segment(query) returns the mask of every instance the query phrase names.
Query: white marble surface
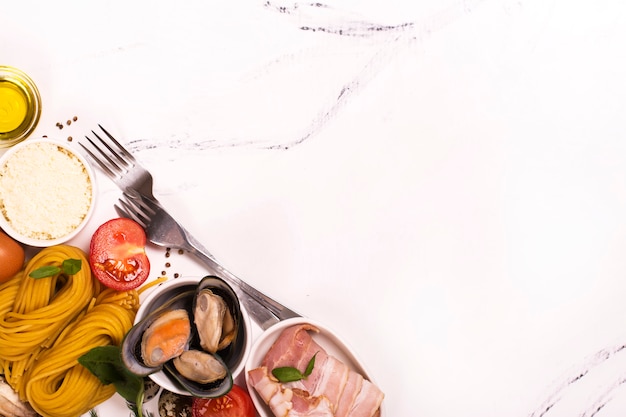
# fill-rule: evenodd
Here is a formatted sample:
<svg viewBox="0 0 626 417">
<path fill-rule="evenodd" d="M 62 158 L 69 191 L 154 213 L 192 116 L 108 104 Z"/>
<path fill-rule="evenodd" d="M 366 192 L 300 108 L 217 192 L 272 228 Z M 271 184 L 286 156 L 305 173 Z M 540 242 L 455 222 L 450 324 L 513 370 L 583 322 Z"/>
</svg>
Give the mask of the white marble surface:
<svg viewBox="0 0 626 417">
<path fill-rule="evenodd" d="M 332 1 L 317 3 L 254 0 L 245 2 L 64 1 L 12 2 L 2 5 L 0 61 L 27 71 L 40 87 L 44 104 L 37 135 L 79 138 L 100 122 L 121 138 L 156 176 L 156 195 L 231 271 L 300 312 L 332 327 L 354 348 L 385 392 L 388 416 L 619 416 L 626 410 L 626 302 L 626 143 L 623 116 L 626 109 L 626 5 L 619 1 L 571 2 L 562 0 L 480 1 Z M 102 178 L 101 218 L 114 214 L 111 204 L 119 191 Z M 78 121 L 60 130 L 55 125 L 75 116 Z"/>
</svg>

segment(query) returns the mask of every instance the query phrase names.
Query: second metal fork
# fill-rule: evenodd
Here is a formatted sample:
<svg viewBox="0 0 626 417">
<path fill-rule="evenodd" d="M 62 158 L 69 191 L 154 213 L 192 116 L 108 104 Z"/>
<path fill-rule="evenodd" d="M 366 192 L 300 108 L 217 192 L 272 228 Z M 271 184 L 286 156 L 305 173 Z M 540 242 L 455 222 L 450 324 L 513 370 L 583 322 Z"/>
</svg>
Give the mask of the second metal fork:
<svg viewBox="0 0 626 417">
<path fill-rule="evenodd" d="M 115 205 L 116 210 L 121 216 L 131 218 L 143 226 L 149 240 L 156 245 L 185 250 L 193 254 L 218 276 L 222 278 L 230 284 L 238 295 L 241 302 L 254 320 L 264 330 L 281 320 L 301 316 L 238 278 L 219 264 L 210 253 L 161 206 L 156 202 L 132 189 L 127 189 L 123 196 L 119 201 L 120 205 Z"/>
<path fill-rule="evenodd" d="M 82 143 L 79 143 L 89 156 L 118 187 L 123 190 L 130 188 L 134 189 L 153 200 L 156 201 L 153 192 L 153 179 L 151 174 L 137 162 L 133 155 L 129 152 L 106 130 L 100 125 L 98 125 L 104 134 L 99 134 L 92 130 L 92 134 L 95 139 L 85 136 L 91 146 L 86 146 Z"/>
</svg>

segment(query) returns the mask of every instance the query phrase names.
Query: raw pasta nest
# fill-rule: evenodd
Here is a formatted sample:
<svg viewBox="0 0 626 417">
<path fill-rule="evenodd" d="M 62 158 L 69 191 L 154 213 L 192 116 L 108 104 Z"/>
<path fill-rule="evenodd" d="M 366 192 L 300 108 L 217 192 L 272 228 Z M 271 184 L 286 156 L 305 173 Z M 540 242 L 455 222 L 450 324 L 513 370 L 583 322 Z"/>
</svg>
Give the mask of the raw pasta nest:
<svg viewBox="0 0 626 417">
<path fill-rule="evenodd" d="M 91 274 L 85 253 L 78 248 L 66 245 L 58 245 L 44 249 L 32 258 L 17 275 L 0 286 L 0 371 L 23 401 L 27 401 L 41 416 L 72 417 L 82 415 L 114 394 L 114 385 L 102 385 L 97 378 L 77 362 L 77 358 L 97 346 L 120 344 L 124 336 L 132 326 L 139 304 L 139 291 L 119 292 L 103 287 Z M 28 277 L 31 272 L 43 266 L 60 266 L 66 259 L 80 259 L 82 264 L 81 270 L 74 275 L 68 276 L 62 273 L 39 279 Z"/>
</svg>

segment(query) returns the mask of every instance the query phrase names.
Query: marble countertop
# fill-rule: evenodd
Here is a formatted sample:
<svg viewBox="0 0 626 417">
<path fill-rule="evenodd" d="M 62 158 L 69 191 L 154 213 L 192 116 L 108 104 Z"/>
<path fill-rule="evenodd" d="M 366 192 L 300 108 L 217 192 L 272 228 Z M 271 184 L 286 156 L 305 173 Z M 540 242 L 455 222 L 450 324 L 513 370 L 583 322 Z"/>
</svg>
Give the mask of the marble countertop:
<svg viewBox="0 0 626 417">
<path fill-rule="evenodd" d="M 579 2 L 548 0 L 382 2 L 346 0 L 317 3 L 257 0 L 248 2 L 80 1 L 33 2 L 29 0 L 2 5 L 0 64 L 18 67 L 34 78 L 43 98 L 43 113 L 35 134 L 78 140 L 100 123 L 126 144 L 155 177 L 155 195 L 230 271 L 299 312 L 331 327 L 356 351 L 386 395 L 387 416 L 618 416 L 626 409 L 626 165 L 625 127 L 626 5 L 619 1 Z M 115 201 L 120 192 L 102 176 L 99 185 L 103 200 Z M 112 204 L 98 206 L 99 217 L 114 216 Z M 180 264 L 181 274 L 196 274 L 198 265 Z"/>
</svg>

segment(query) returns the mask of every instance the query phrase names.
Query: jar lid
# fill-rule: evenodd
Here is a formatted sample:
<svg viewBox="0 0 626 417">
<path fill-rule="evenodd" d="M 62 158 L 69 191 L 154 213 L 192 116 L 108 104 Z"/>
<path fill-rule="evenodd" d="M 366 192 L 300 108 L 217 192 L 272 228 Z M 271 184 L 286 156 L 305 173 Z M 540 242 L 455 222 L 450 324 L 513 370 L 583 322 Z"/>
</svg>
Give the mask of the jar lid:
<svg viewBox="0 0 626 417">
<path fill-rule="evenodd" d="M 39 92 L 36 86 L 30 77 L 19 69 L 8 66 L 0 66 L 0 148 L 7 148 L 27 138 L 33 131 L 37 125 L 41 112 L 41 100 Z"/>
</svg>

